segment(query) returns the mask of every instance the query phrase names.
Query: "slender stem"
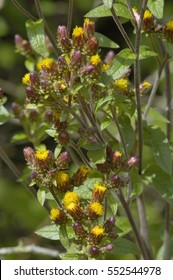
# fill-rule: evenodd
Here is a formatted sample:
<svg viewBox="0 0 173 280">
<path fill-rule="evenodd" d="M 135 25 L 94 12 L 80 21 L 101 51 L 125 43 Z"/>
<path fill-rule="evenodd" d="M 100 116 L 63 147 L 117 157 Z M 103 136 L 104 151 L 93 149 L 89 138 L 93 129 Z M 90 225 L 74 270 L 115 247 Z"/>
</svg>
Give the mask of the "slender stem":
<svg viewBox="0 0 173 280">
<path fill-rule="evenodd" d="M 90 164 L 84 155 L 81 150 L 76 144 L 71 142 L 70 145 L 78 154 L 82 160 L 85 165 L 91 168 L 91 165 Z"/>
<path fill-rule="evenodd" d="M 54 198 L 57 204 L 61 209 L 62 207 L 62 206 L 57 196 L 54 191 L 53 187 L 51 187 L 53 186 L 49 187 L 49 190 L 52 195 Z"/>
<path fill-rule="evenodd" d="M 46 20 L 43 13 L 41 9 L 40 2 L 39 0 L 34 0 L 35 4 L 39 17 L 43 19 L 45 27 L 45 30 L 53 47 L 55 52 L 58 58 L 59 54 L 59 50 L 57 46 L 56 42 L 50 30 Z"/>
<path fill-rule="evenodd" d="M 11 0 L 14 5 L 15 5 L 18 10 L 28 18 L 33 19 L 31 20 L 36 20 L 38 19 L 33 16 L 19 4 L 18 1 L 14 0 Z"/>
<path fill-rule="evenodd" d="M 113 5 L 111 9 L 110 9 L 113 19 L 115 22 L 118 28 L 126 42 L 128 46 L 132 52 L 135 52 L 135 50 L 127 34 L 120 21 L 118 17 L 115 12 Z"/>
<path fill-rule="evenodd" d="M 126 146 L 126 143 L 123 135 L 122 130 L 119 123 L 116 112 L 116 108 L 115 106 L 111 106 L 111 110 L 113 118 L 114 121 L 116 125 L 120 136 L 124 151 L 125 157 L 128 158 L 128 154 Z"/>
<path fill-rule="evenodd" d="M 141 236 L 143 240 L 143 242 L 145 242 L 146 249 L 149 257 L 151 259 L 153 259 L 153 254 L 151 245 L 149 241 L 148 234 L 148 229 L 146 215 L 145 207 L 144 203 L 143 194 L 141 194 L 141 195 L 137 197 L 137 204 L 139 216 L 140 226 L 140 230 Z"/>
<path fill-rule="evenodd" d="M 138 152 L 139 160 L 138 173 L 141 174 L 142 172 L 142 167 L 143 147 L 143 136 L 142 117 L 141 107 L 140 92 L 140 79 L 141 71 L 140 66 L 139 53 L 141 38 L 141 32 L 143 20 L 143 18 L 147 2 L 147 0 L 143 0 L 145 1 L 141 1 L 140 18 L 139 23 L 136 28 L 135 48 L 136 58 L 134 65 L 134 81 L 135 93 L 137 108 L 137 116 L 138 136 Z"/>
<path fill-rule="evenodd" d="M 164 231 L 164 235 L 163 250 L 163 258 L 164 260 L 168 260 L 170 257 L 170 207 L 169 203 L 166 203 L 165 208 L 165 216 L 164 214 L 165 218 Z"/>
<path fill-rule="evenodd" d="M 121 203 L 128 218 L 131 225 L 136 238 L 137 243 L 140 249 L 144 259 L 146 260 L 150 258 L 149 257 L 144 243 L 143 242 L 137 227 L 132 214 L 129 206 L 126 202 L 123 194 L 121 190 L 122 189 L 118 189 L 117 191 L 117 195 Z"/>
<path fill-rule="evenodd" d="M 73 9 L 74 0 L 69 0 L 68 14 L 67 27 L 70 34 L 72 23 Z"/>
<path fill-rule="evenodd" d="M 164 68 L 168 61 L 169 58 L 170 57 L 166 54 L 164 59 L 158 71 L 158 73 L 155 79 L 153 87 L 149 98 L 146 106 L 144 114 L 144 118 L 146 118 L 148 114 L 149 110 L 151 106 L 157 90 L 159 83 L 162 72 Z"/>
<path fill-rule="evenodd" d="M 137 28 L 137 24 L 136 19 L 134 15 L 134 14 L 131 4 L 129 0 L 126 0 L 127 5 L 130 13 L 134 21 L 134 25 L 136 29 Z"/>
</svg>

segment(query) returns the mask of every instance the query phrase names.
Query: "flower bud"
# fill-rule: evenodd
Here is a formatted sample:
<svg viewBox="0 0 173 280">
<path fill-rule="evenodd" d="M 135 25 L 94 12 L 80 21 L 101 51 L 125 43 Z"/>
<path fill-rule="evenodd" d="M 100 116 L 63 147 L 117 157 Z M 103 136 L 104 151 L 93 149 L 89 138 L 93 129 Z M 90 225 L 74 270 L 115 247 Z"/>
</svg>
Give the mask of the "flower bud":
<svg viewBox="0 0 173 280">
<path fill-rule="evenodd" d="M 99 44 L 97 39 L 94 35 L 93 37 L 89 38 L 86 43 L 86 50 L 87 54 L 91 55 L 95 53 L 98 49 Z"/>
<path fill-rule="evenodd" d="M 37 119 L 38 115 L 38 111 L 34 109 L 30 109 L 29 112 L 29 118 L 33 121 Z"/>
<path fill-rule="evenodd" d="M 67 27 L 62 25 L 59 25 L 57 29 L 57 34 L 58 42 L 60 43 L 63 38 L 65 38 L 69 39 L 69 36 Z"/>
<path fill-rule="evenodd" d="M 29 86 L 27 87 L 26 88 L 26 93 L 27 97 L 31 103 L 37 103 L 39 100 L 39 96 L 35 89 L 33 87 Z"/>
<path fill-rule="evenodd" d="M 122 153 L 119 151 L 114 151 L 112 155 L 112 167 L 115 168 L 119 168 L 121 166 L 122 160 Z"/>
<path fill-rule="evenodd" d="M 87 233 L 87 232 L 84 228 L 80 222 L 75 222 L 73 225 L 73 229 L 77 238 L 82 239 L 86 237 Z"/>
<path fill-rule="evenodd" d="M 58 140 L 59 144 L 63 145 L 64 146 L 65 146 L 69 143 L 70 139 L 69 133 L 68 132 L 64 130 L 65 131 L 60 131 L 58 135 Z"/>
<path fill-rule="evenodd" d="M 15 102 L 13 102 L 11 106 L 11 108 L 15 116 L 15 117 L 19 117 L 19 116 L 21 112 L 21 108 L 19 104 Z"/>
<path fill-rule="evenodd" d="M 115 57 L 115 53 L 113 51 L 109 51 L 106 55 L 104 60 L 104 64 L 105 63 L 109 65 L 111 65 Z"/>
<path fill-rule="evenodd" d="M 109 217 L 111 218 L 108 218 L 105 222 L 104 226 L 106 234 L 107 233 L 112 232 L 115 227 L 115 218 L 113 217 Z"/>
<path fill-rule="evenodd" d="M 66 38 L 62 38 L 60 44 L 61 49 L 65 52 L 69 51 L 71 48 L 71 44 L 70 39 Z"/>
<path fill-rule="evenodd" d="M 98 247 L 94 245 L 95 246 L 90 247 L 89 250 L 89 254 L 94 257 L 98 255 L 100 252 L 99 248 Z"/>
<path fill-rule="evenodd" d="M 139 158 L 137 156 L 133 156 L 127 160 L 126 165 L 128 169 L 132 168 L 133 167 L 138 166 L 139 162 Z"/>
<path fill-rule="evenodd" d="M 53 221 L 57 224 L 65 224 L 67 221 L 67 216 L 63 210 L 62 209 L 58 209 L 54 208 L 52 209 L 51 209 L 50 213 L 50 217 L 52 221 Z"/>
<path fill-rule="evenodd" d="M 77 48 L 77 49 L 81 49 L 83 47 L 84 43 L 84 30 L 80 27 L 76 26 L 73 30 L 72 35 L 73 46 Z"/>
<path fill-rule="evenodd" d="M 16 34 L 15 37 L 15 45 L 17 49 L 21 49 L 22 45 L 22 41 L 23 41 L 22 37 L 20 35 Z"/>
<path fill-rule="evenodd" d="M 71 158 L 69 152 L 65 151 L 66 152 L 62 152 L 59 156 L 56 161 L 57 166 L 61 168 L 67 166 L 71 160 Z"/>
<path fill-rule="evenodd" d="M 89 174 L 90 170 L 89 168 L 85 166 L 81 166 L 76 172 L 73 176 L 72 179 L 72 183 L 74 186 L 78 186 L 82 185 L 82 184 L 86 179 Z"/>
<path fill-rule="evenodd" d="M 73 69 L 71 70 L 75 69 L 78 69 L 80 67 L 82 60 L 82 55 L 80 50 L 76 50 L 78 51 L 74 51 L 71 57 L 70 62 L 70 67 Z"/>
<path fill-rule="evenodd" d="M 96 244 L 100 243 L 103 238 L 105 234 L 105 231 L 103 227 L 97 225 L 91 229 L 90 234 L 90 239 L 93 244 Z"/>
<path fill-rule="evenodd" d="M 107 244 L 107 245 L 101 248 L 101 250 L 102 254 L 110 252 L 113 248 L 115 246 L 112 244 Z"/>
<path fill-rule="evenodd" d="M 30 147 L 25 147 L 27 148 L 24 148 L 23 152 L 25 159 L 29 165 L 34 166 L 35 162 L 35 154 L 34 150 Z"/>
<path fill-rule="evenodd" d="M 98 170 L 103 173 L 105 173 L 109 172 L 109 166 L 108 162 L 106 162 L 102 164 L 98 164 L 96 165 Z"/>
<path fill-rule="evenodd" d="M 117 175 L 113 175 L 110 179 L 110 183 L 112 187 L 117 188 L 125 186 L 124 185 L 124 183 L 122 179 Z"/>
<path fill-rule="evenodd" d="M 39 81 L 38 77 L 35 72 L 30 72 L 30 80 L 33 86 L 34 85 L 38 85 Z"/>
<path fill-rule="evenodd" d="M 87 38 L 89 38 L 93 36 L 95 31 L 95 23 L 89 19 L 87 17 L 84 21 L 83 29 L 84 31 L 84 36 Z"/>
<path fill-rule="evenodd" d="M 173 21 L 169 21 L 165 24 L 164 31 L 164 36 L 167 41 L 171 43 L 173 43 Z"/>
<path fill-rule="evenodd" d="M 143 24 L 142 26 L 144 31 L 147 32 L 152 32 L 154 29 L 154 19 L 152 13 L 148 10 L 146 10 L 144 14 L 143 20 Z"/>
<path fill-rule="evenodd" d="M 96 68 L 94 65 L 88 65 L 84 66 L 81 70 L 81 75 L 88 75 L 93 73 Z"/>
<path fill-rule="evenodd" d="M 53 118 L 53 115 L 51 111 L 47 111 L 44 116 L 45 120 L 45 121 L 50 122 L 52 122 Z"/>
</svg>

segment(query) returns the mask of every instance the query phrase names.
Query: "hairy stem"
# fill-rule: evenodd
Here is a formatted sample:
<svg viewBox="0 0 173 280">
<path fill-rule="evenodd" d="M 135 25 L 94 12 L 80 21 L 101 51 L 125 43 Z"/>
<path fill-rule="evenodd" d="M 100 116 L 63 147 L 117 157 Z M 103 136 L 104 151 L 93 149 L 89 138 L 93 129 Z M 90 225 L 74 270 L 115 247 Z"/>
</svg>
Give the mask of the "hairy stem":
<svg viewBox="0 0 173 280">
<path fill-rule="evenodd" d="M 69 0 L 68 14 L 67 27 L 67 28 L 70 34 L 72 23 L 73 9 L 74 0 Z"/>
<path fill-rule="evenodd" d="M 62 207 L 62 206 L 57 196 L 54 191 L 53 187 L 51 187 L 53 186 L 49 187 L 49 190 L 52 195 L 54 198 L 57 204 L 61 209 Z"/>
<path fill-rule="evenodd" d="M 11 0 L 14 5 L 15 5 L 18 10 L 28 18 L 33 20 L 37 20 L 37 18 L 36 18 L 32 15 L 19 4 L 18 1 L 14 0 Z"/>
</svg>

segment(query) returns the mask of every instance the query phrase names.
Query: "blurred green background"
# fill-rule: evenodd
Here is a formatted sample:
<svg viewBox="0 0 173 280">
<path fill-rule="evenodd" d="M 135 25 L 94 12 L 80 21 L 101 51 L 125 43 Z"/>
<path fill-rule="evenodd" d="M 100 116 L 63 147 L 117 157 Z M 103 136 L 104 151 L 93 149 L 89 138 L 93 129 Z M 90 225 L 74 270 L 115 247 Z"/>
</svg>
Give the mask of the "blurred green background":
<svg viewBox="0 0 173 280">
<path fill-rule="evenodd" d="M 25 189 L 20 183 L 17 183 L 16 178 L 6 164 L 0 159 L 0 247 L 16 246 L 20 240 L 26 245 L 34 243 L 35 244 L 56 249 L 57 242 L 40 238 L 33 233 L 37 228 L 50 223 L 48 214 L 30 194 Z M 15 52 L 14 37 L 15 34 L 20 34 L 23 38 L 27 38 L 25 26 L 26 17 L 17 10 L 10 0 L 0 0 L 0 85 L 8 99 L 6 106 L 9 112 L 11 103 L 15 101 L 21 103 L 24 98 L 24 89 L 21 84 L 21 78 L 26 71 L 24 64 L 24 58 Z M 21 172 L 25 163 L 22 150 L 27 143 L 11 144 L 11 138 L 17 130 L 21 130 L 19 125 L 15 120 L 11 120 L 0 127 L 0 144 L 13 162 Z M 56 27 L 67 23 L 68 5 L 68 1 L 50 0 L 41 0 L 41 6 L 53 34 L 56 36 Z M 124 42 L 111 18 L 103 18 L 96 21 L 96 30 L 106 35 L 124 48 Z M 83 21 L 83 16 L 90 10 L 99 5 L 102 1 L 96 0 L 94 1 L 90 0 L 84 1 L 78 0 L 74 0 L 73 21 L 71 26 L 81 25 Z M 157 205 L 157 199 L 154 211 L 152 205 L 147 208 L 148 214 L 152 216 L 153 221 L 159 220 L 153 229 L 151 228 L 151 235 L 154 239 L 156 231 L 159 245 L 161 241 L 162 228 L 158 227 L 160 214 L 162 214 L 162 204 Z M 172 18 L 173 12 L 172 0 L 165 1 L 164 22 Z M 150 76 L 156 67 L 155 62 L 148 67 L 148 61 L 143 62 L 143 76 Z M 20 254 L 15 256 L 11 255 L 6 257 L 10 259 L 40 259 L 40 256 L 31 254 Z M 34 5 L 34 1 L 25 1 L 18 1 L 31 13 L 36 16 L 36 10 Z M 130 35 L 132 32 L 132 26 L 127 23 L 125 25 Z"/>
</svg>

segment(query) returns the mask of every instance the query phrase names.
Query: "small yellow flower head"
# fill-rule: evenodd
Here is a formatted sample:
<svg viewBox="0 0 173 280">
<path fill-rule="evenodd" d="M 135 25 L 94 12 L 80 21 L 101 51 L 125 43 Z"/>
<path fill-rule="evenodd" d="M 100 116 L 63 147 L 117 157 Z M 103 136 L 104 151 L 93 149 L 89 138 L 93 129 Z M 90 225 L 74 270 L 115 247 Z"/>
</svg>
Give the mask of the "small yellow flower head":
<svg viewBox="0 0 173 280">
<path fill-rule="evenodd" d="M 90 60 L 91 64 L 95 66 L 97 66 L 101 63 L 101 59 L 99 55 L 97 54 L 93 56 L 92 56 Z"/>
<path fill-rule="evenodd" d="M 121 166 L 122 160 L 122 153 L 119 151 L 114 151 L 112 157 L 112 167 L 115 168 L 119 168 Z"/>
<path fill-rule="evenodd" d="M 110 67 L 110 65 L 108 64 L 103 64 L 102 69 L 103 72 L 106 72 Z"/>
<path fill-rule="evenodd" d="M 153 31 L 154 23 L 154 21 L 152 13 L 148 10 L 146 10 L 144 14 L 143 21 L 143 28 L 145 32 L 149 32 Z"/>
<path fill-rule="evenodd" d="M 89 168 L 85 166 L 81 166 L 76 172 L 73 176 L 72 179 L 73 185 L 78 186 L 80 186 L 86 179 L 90 172 L 90 169 Z"/>
<path fill-rule="evenodd" d="M 168 21 L 165 26 L 164 31 L 164 36 L 167 41 L 171 43 L 173 43 L 173 21 Z"/>
<path fill-rule="evenodd" d="M 151 86 L 151 84 L 149 82 L 145 81 L 141 84 L 140 85 L 140 93 L 142 94 L 146 92 Z"/>
<path fill-rule="evenodd" d="M 101 203 L 103 201 L 105 193 L 107 189 L 105 185 L 100 183 L 96 183 L 95 182 L 93 191 L 92 196 L 92 202 L 99 202 Z"/>
<path fill-rule="evenodd" d="M 92 241 L 94 244 L 97 244 L 101 241 L 105 234 L 105 229 L 102 227 L 97 225 L 91 229 L 90 234 Z"/>
<path fill-rule="evenodd" d="M 79 219 L 83 218 L 84 214 L 82 210 L 82 209 L 79 204 L 72 202 L 66 207 L 67 212 L 75 219 L 73 220 L 81 220 Z"/>
<path fill-rule="evenodd" d="M 66 209 L 71 203 L 78 204 L 80 203 L 79 196 L 77 193 L 68 191 L 67 193 L 66 191 L 65 197 L 64 195 L 63 202 Z"/>
<path fill-rule="evenodd" d="M 64 172 L 60 171 L 56 173 L 55 178 L 57 185 L 58 188 L 63 191 L 67 191 L 69 187 L 69 175 Z"/>
<path fill-rule="evenodd" d="M 103 206 L 98 202 L 94 202 L 90 204 L 87 210 L 88 214 L 88 216 L 92 219 L 98 218 L 97 217 L 102 215 L 103 213 Z"/>
<path fill-rule="evenodd" d="M 37 150 L 35 153 L 35 158 L 40 161 L 46 161 L 47 160 L 49 155 L 49 151 L 45 149 L 39 149 L 41 150 Z"/>
<path fill-rule="evenodd" d="M 30 85 L 30 81 L 31 83 L 30 78 L 30 73 L 26 73 L 22 79 L 22 83 L 26 85 Z"/>
<path fill-rule="evenodd" d="M 76 26 L 73 30 L 72 34 L 73 46 L 79 48 L 83 46 L 84 42 L 84 31 L 82 27 L 80 27 Z"/>
<path fill-rule="evenodd" d="M 60 224 L 66 223 L 67 219 L 67 217 L 65 213 L 64 213 L 62 209 L 58 209 L 55 208 L 51 209 L 50 214 L 50 219 L 55 222 L 55 223 Z"/>
<path fill-rule="evenodd" d="M 37 67 L 39 71 L 40 70 L 44 68 L 49 69 L 50 70 L 52 66 L 53 62 L 54 63 L 53 59 L 49 58 L 46 58 L 42 60 L 37 63 Z"/>
<path fill-rule="evenodd" d="M 95 25 L 94 22 L 87 18 L 85 18 L 83 28 L 85 37 L 88 38 L 92 37 L 94 34 L 95 29 Z"/>
<path fill-rule="evenodd" d="M 117 90 L 127 92 L 128 91 L 129 83 L 127 79 L 121 78 L 119 79 L 117 79 L 114 83 L 115 87 Z"/>
</svg>

